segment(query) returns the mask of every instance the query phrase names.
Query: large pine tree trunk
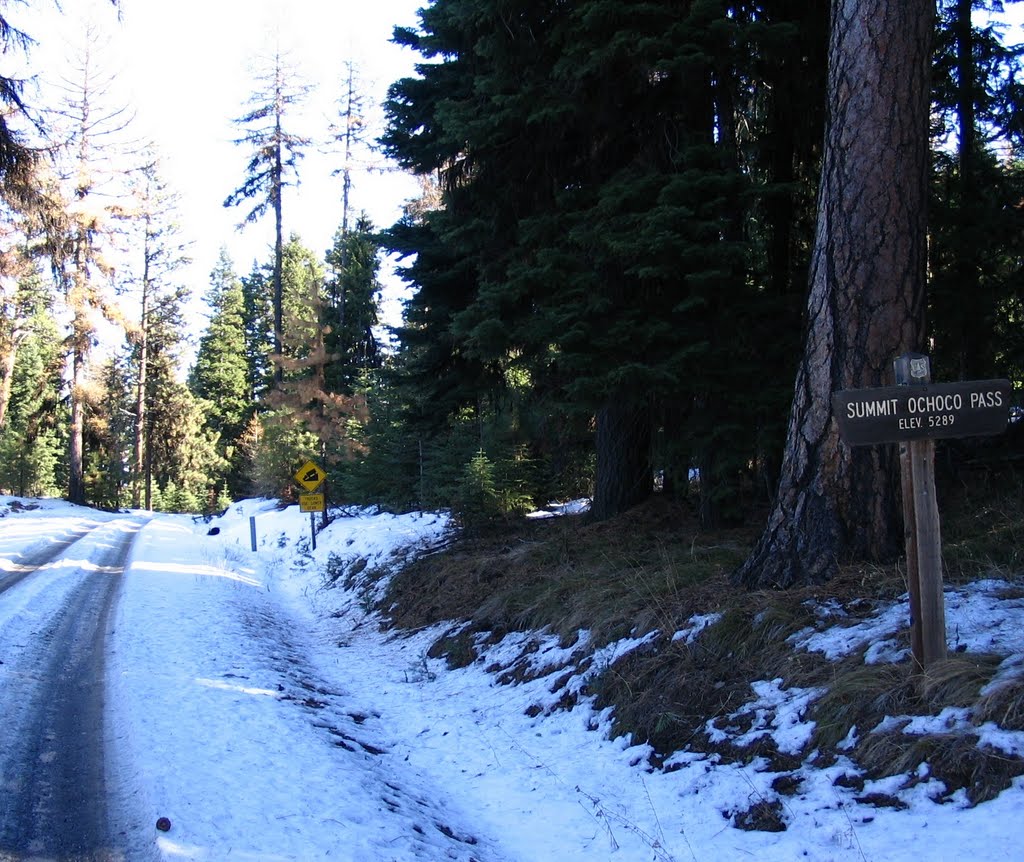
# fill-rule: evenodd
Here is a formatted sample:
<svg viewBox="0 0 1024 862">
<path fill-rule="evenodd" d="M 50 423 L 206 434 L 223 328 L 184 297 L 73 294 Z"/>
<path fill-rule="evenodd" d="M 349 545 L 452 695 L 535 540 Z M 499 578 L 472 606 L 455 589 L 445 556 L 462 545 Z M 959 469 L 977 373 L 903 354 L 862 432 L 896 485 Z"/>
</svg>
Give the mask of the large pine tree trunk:
<svg viewBox="0 0 1024 862">
<path fill-rule="evenodd" d="M 273 315 L 274 381 L 278 387 L 283 383 L 283 237 L 280 172 L 278 173 L 273 196 L 273 205 L 275 221 L 275 242 L 273 284 Z M 277 162 L 280 164 L 280 154 Z"/>
<path fill-rule="evenodd" d="M 648 498 L 654 489 L 651 461 L 652 419 L 649 403 L 624 398 L 611 398 L 598 413 L 596 432 L 596 468 L 595 491 L 591 509 L 592 516 L 598 520 L 603 520 L 618 514 Z"/>
<path fill-rule="evenodd" d="M 144 487 L 146 483 L 145 469 L 146 465 L 146 448 L 147 406 L 146 402 L 148 367 L 148 277 L 144 277 L 142 298 L 141 323 L 138 347 L 139 352 L 138 367 L 138 379 L 136 383 L 136 410 L 134 434 L 134 444 L 132 478 L 132 504 L 134 508 L 140 508 L 145 500 L 146 509 L 149 508 L 150 495 Z"/>
<path fill-rule="evenodd" d="M 70 422 L 68 448 L 68 501 L 78 504 L 85 504 L 84 463 L 84 411 L 83 390 L 85 366 L 85 350 L 81 345 L 79 333 L 83 325 L 76 314 L 73 339 L 70 409 Z"/>
<path fill-rule="evenodd" d="M 764 534 L 734 579 L 750 587 L 779 588 L 829 579 L 842 559 L 886 559 L 898 555 L 904 541 L 898 503 L 898 458 L 891 445 L 852 450 L 840 442 L 829 399 L 833 390 L 890 384 L 893 357 L 921 347 L 924 321 L 930 50 L 935 0 L 834 0 L 829 51 L 829 107 L 815 243 L 811 267 L 804 354 L 798 370 L 779 490 Z"/>
</svg>

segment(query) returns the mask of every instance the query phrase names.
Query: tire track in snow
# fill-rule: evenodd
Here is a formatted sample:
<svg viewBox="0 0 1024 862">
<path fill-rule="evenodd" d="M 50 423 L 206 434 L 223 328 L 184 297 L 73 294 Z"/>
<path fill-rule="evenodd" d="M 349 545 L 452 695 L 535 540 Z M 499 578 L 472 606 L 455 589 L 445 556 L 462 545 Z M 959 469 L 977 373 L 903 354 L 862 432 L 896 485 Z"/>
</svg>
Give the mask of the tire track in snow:
<svg viewBox="0 0 1024 862">
<path fill-rule="evenodd" d="M 344 667 L 337 673 L 322 670 L 311 657 L 311 632 L 273 592 L 246 554 L 227 553 L 198 536 L 186 523 L 157 518 L 150 523 L 137 541 L 115 614 L 108 672 L 114 752 L 132 861 L 147 848 L 159 859 L 343 860 L 357 862 L 508 862 L 491 836 L 480 833 L 466 804 L 389 750 L 394 743 L 371 706 L 355 703 L 345 689 Z M 152 831 L 158 816 L 172 821 L 169 833 Z"/>
<path fill-rule="evenodd" d="M 63 555 L 74 545 L 92 533 L 104 527 L 105 523 L 88 522 L 85 524 L 74 528 L 64 535 L 52 538 L 36 544 L 5 562 L 3 567 L 8 574 L 0 576 L 0 595 Z"/>
<path fill-rule="evenodd" d="M 105 643 L 111 608 L 115 602 L 132 541 L 142 522 L 137 519 L 119 519 L 88 531 L 90 541 L 82 546 L 87 563 L 54 576 L 0 635 L 3 688 L 0 704 L 5 719 L 0 726 L 0 861 L 31 858 L 116 862 L 127 859 L 108 826 L 104 752 L 104 701 Z M 63 548 L 49 547 L 22 558 L 42 562 L 34 570 L 20 574 L 19 583 L 35 572 L 45 575 L 44 564 L 53 562 L 85 536 L 63 540 Z M 47 591 L 64 593 L 57 597 L 47 596 Z M 8 601 L 18 597 L 7 591 Z"/>
<path fill-rule="evenodd" d="M 332 689 L 311 666 L 305 657 L 307 652 L 285 628 L 281 613 L 267 603 L 261 609 L 248 606 L 240 609 L 244 626 L 251 637 L 265 645 L 274 671 L 281 676 L 282 701 L 292 701 L 306 713 L 307 720 L 334 746 L 359 759 L 357 766 L 367 793 L 379 799 L 381 812 L 409 822 L 406 837 L 414 858 L 435 862 L 442 859 L 475 862 L 494 858 L 486 842 L 458 823 L 461 818 L 449 800 L 428 798 L 427 788 L 412 786 L 418 783 L 414 776 L 405 776 L 388 761 L 388 743 L 378 738 L 371 725 L 380 715 L 369 715 L 346 707 L 344 693 Z"/>
</svg>

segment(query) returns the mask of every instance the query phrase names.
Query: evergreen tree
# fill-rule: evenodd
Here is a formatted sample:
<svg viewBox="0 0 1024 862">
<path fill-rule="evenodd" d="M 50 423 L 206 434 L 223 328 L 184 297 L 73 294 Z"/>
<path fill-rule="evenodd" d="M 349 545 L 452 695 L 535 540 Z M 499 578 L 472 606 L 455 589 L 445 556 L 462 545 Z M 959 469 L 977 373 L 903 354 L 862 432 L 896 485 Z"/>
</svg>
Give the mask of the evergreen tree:
<svg viewBox="0 0 1024 862">
<path fill-rule="evenodd" d="M 248 467 L 246 474 L 248 481 L 247 494 L 253 496 L 274 497 L 286 500 L 294 499 L 295 491 L 292 477 L 297 467 L 318 450 L 320 444 L 316 435 L 306 429 L 301 418 L 288 405 L 254 415 L 243 434 L 241 444 Z"/>
<path fill-rule="evenodd" d="M 67 417 L 61 403 L 61 382 L 64 366 L 60 335 L 50 307 L 52 300 L 39 279 L 30 279 L 22 289 L 18 348 L 10 377 L 9 407 L 0 434 L 0 487 L 14 494 L 46 497 L 59 495 L 65 485 Z"/>
<path fill-rule="evenodd" d="M 26 252 L 24 241 L 18 234 L 12 232 L 12 246 L 0 251 L 0 430 L 4 427 L 11 396 L 18 351 L 31 332 L 31 323 L 34 317 L 49 304 L 46 286 Z"/>
<path fill-rule="evenodd" d="M 152 306 L 172 287 L 171 282 L 177 270 L 188 262 L 176 218 L 178 196 L 172 193 L 160 175 L 158 161 L 151 153 L 133 179 L 131 185 L 136 208 L 128 215 L 137 232 L 135 237 L 138 249 L 137 266 L 126 282 L 136 288 L 140 306 L 138 322 L 128 324 L 129 339 L 134 349 L 135 378 L 134 437 L 131 477 L 133 506 L 150 508 L 150 483 L 146 482 L 146 424 L 150 327 Z"/>
<path fill-rule="evenodd" d="M 240 484 L 240 496 L 261 496 L 262 492 L 255 480 L 256 472 L 259 462 L 263 433 L 263 424 L 259 413 L 254 411 L 237 441 L 237 450 L 236 463 L 239 469 L 237 473 Z"/>
<path fill-rule="evenodd" d="M 131 119 L 124 108 L 110 104 L 112 77 L 101 70 L 100 56 L 103 50 L 95 27 L 86 27 L 73 78 L 65 80 L 62 103 L 56 114 L 62 127 L 64 143 L 55 175 L 42 188 L 47 202 L 48 252 L 55 275 L 72 311 L 70 343 L 71 354 L 69 464 L 68 500 L 85 503 L 84 458 L 85 388 L 88 362 L 95 328 L 94 314 L 98 311 L 120 323 L 120 309 L 109 297 L 112 272 L 110 256 L 115 230 L 114 219 L 124 213 L 121 203 L 123 171 L 114 169 L 115 155 L 126 156 L 124 144 L 118 140 Z"/>
<path fill-rule="evenodd" d="M 311 144 L 308 139 L 286 129 L 286 119 L 289 113 L 307 94 L 309 87 L 298 82 L 295 73 L 287 65 L 281 51 L 276 51 L 268 67 L 257 76 L 258 89 L 249 100 L 253 108 L 234 122 L 247 131 L 236 143 L 250 146 L 253 151 L 243 184 L 228 196 L 224 203 L 226 207 L 236 206 L 248 201 L 255 201 L 242 224 L 256 222 L 269 210 L 273 212 L 275 227 L 273 282 L 273 332 L 275 357 L 282 356 L 283 320 L 283 188 L 295 181 L 298 162 L 303 156 L 303 148 Z M 283 377 L 283 368 L 277 365 L 274 376 L 278 383 Z"/>
<path fill-rule="evenodd" d="M 1005 376 L 1011 369 L 1002 347 L 1019 326 L 1006 312 L 1021 301 L 1021 267 L 1016 250 L 1021 227 L 1020 199 L 1023 192 L 1021 168 L 1005 157 L 1024 143 L 1024 129 L 1019 114 L 1022 46 L 1006 46 L 996 25 L 975 25 L 972 11 L 992 9 L 991 3 L 974 0 L 946 0 L 940 4 L 933 92 L 933 178 L 930 223 L 930 257 L 929 320 L 937 378 L 974 379 Z"/>
<path fill-rule="evenodd" d="M 381 346 L 374 331 L 378 324 L 379 278 L 379 245 L 371 222 L 364 214 L 357 221 L 353 230 L 349 231 L 343 226 L 336 232 L 333 245 L 326 254 L 326 264 L 331 274 L 326 286 L 327 304 L 324 313 L 325 346 L 331 358 L 327 371 L 326 384 L 330 391 L 352 396 L 357 379 L 364 371 L 380 367 L 382 360 Z"/>
<path fill-rule="evenodd" d="M 416 437 L 420 494 L 455 492 L 464 469 L 482 444 L 483 426 L 503 398 L 507 365 L 540 368 L 512 324 L 511 313 L 519 309 L 532 315 L 542 309 L 519 283 L 510 303 L 505 302 L 493 313 L 482 313 L 478 299 L 486 289 L 496 302 L 503 268 L 531 253 L 518 245 L 517 217 L 539 213 L 563 180 L 552 176 L 562 149 L 571 151 L 576 138 L 570 123 L 548 105 L 557 91 L 550 78 L 551 67 L 560 50 L 565 11 L 550 11 L 544 3 L 518 3 L 515 15 L 503 17 L 492 5 L 444 1 L 422 11 L 420 31 L 396 30 L 396 40 L 415 49 L 428 61 L 417 67 L 418 76 L 395 83 L 388 94 L 389 127 L 383 139 L 388 154 L 419 175 L 439 177 L 440 198 L 414 208 L 384 236 L 389 249 L 410 260 L 402 275 L 418 289 L 406 307 L 405 325 L 397 332 L 402 356 L 399 365 L 411 433 Z M 548 239 L 540 234 L 522 239 L 521 245 Z M 550 234 L 560 231 L 554 215 L 549 220 Z M 547 315 L 535 314 L 535 326 L 547 322 Z M 546 348 L 545 334 L 535 340 Z M 473 321 L 464 316 L 473 308 Z"/>
<path fill-rule="evenodd" d="M 743 455 L 755 465 L 754 483 L 762 489 L 777 486 L 793 380 L 801 349 L 801 316 L 806 297 L 825 115 L 826 54 L 828 45 L 829 5 L 812 0 L 771 0 L 754 5 L 734 4 L 734 14 L 738 17 L 736 131 L 739 163 L 754 181 L 753 193 L 744 202 L 749 213 L 743 222 L 751 243 L 751 280 L 757 287 L 757 297 L 737 310 L 730 345 L 743 344 L 744 364 L 729 393 L 719 392 L 716 397 L 743 395 L 738 421 L 753 435 L 753 452 Z"/>
<path fill-rule="evenodd" d="M 284 323 L 282 330 L 281 356 L 286 378 L 293 381 L 315 377 L 322 378 L 326 358 L 322 347 L 324 291 L 324 267 L 314 252 L 304 246 L 299 237 L 293 234 L 283 249 L 282 268 Z"/>
<path fill-rule="evenodd" d="M 265 400 L 271 411 L 264 419 L 265 438 L 280 437 L 275 425 L 293 423 L 304 433 L 312 434 L 317 441 L 312 449 L 302 454 L 304 459 L 316 454 L 319 458 L 344 449 L 345 418 L 351 410 L 352 398 L 330 391 L 327 386 L 326 370 L 333 357 L 327 352 L 324 306 L 324 270 L 314 253 L 304 247 L 298 237 L 293 236 L 284 250 L 283 280 L 284 286 L 284 323 L 281 364 L 284 371 L 283 379 Z"/>
<path fill-rule="evenodd" d="M 0 190 L 6 196 L 17 196 L 26 201 L 37 197 L 34 179 L 39 160 L 39 150 L 28 140 L 26 127 L 44 128 L 40 114 L 24 101 L 25 79 L 1 75 L 0 80 L 0 162 Z M 0 5 L 0 51 L 5 57 L 18 53 L 27 54 L 35 42 L 32 36 L 14 25 L 5 12 L 13 3 L 9 0 L 1 0 Z M 119 0 L 111 0 L 111 5 L 118 9 Z"/>
<path fill-rule="evenodd" d="M 673 472 L 685 476 L 692 463 L 701 465 L 708 521 L 717 517 L 711 504 L 739 485 L 760 444 L 735 389 L 758 393 L 775 368 L 764 367 L 761 348 L 777 339 L 762 326 L 762 344 L 729 340 L 735 326 L 785 307 L 752 278 L 744 202 L 752 197 L 752 171 L 741 163 L 737 96 L 754 76 L 752 64 L 740 65 L 752 37 L 743 35 L 744 14 L 722 2 L 650 3 L 641 8 L 597 1 L 570 6 L 523 0 L 510 18 L 507 5 L 446 0 L 423 11 L 421 31 L 397 30 L 395 38 L 431 60 L 390 90 L 387 149 L 410 169 L 442 176 L 443 206 L 389 230 L 386 244 L 399 254 L 416 254 L 405 275 L 419 287 L 399 337 L 414 360 L 405 367 L 433 389 L 435 404 L 450 413 L 478 403 L 505 400 L 509 372 L 527 375 L 537 396 L 577 419 L 559 424 L 572 427 L 596 415 L 597 472 L 593 512 L 605 518 L 645 498 L 653 489 L 652 448 L 656 420 L 675 442 Z M 765 414 L 785 400 L 777 391 Z"/>
<path fill-rule="evenodd" d="M 664 471 L 666 489 L 686 490 L 697 467 L 699 512 L 706 525 L 744 516 L 779 480 L 791 380 L 800 365 L 801 309 L 835 262 L 822 258 L 822 223 L 814 235 L 817 198 L 836 254 L 836 198 L 847 190 L 845 177 L 817 195 L 824 132 L 829 9 L 813 0 L 765 0 L 753 5 L 706 0 L 649 3 L 439 0 L 421 12 L 419 29 L 396 29 L 395 39 L 423 56 L 415 77 L 394 83 L 389 92 L 385 150 L 406 168 L 439 181 L 440 198 L 413 210 L 385 233 L 385 246 L 405 259 L 404 276 L 417 287 L 399 334 L 398 388 L 411 434 L 421 443 L 420 465 L 440 451 L 456 476 L 481 451 L 492 465 L 526 442 L 532 458 L 553 473 L 556 454 L 576 452 L 581 430 L 593 423 L 595 515 L 610 516 L 650 494 L 653 467 Z M 1019 356 L 1017 270 L 1010 237 L 1016 235 L 1017 175 L 985 152 L 964 163 L 965 133 L 955 160 L 938 158 L 947 207 L 934 222 L 931 268 L 940 284 L 933 301 L 936 351 L 948 354 L 971 342 L 975 374 Z M 962 27 L 949 29 L 946 84 L 939 86 L 935 119 L 950 129 L 977 129 L 1015 145 L 1019 128 L 1015 54 Z M 922 207 L 903 226 L 913 250 L 902 270 L 885 247 L 859 256 L 892 268 L 883 279 L 906 288 L 911 311 L 886 318 L 892 334 L 882 362 L 875 339 L 832 363 L 839 376 L 868 374 L 857 363 L 886 368 L 897 346 L 919 340 L 923 269 L 917 256 Z M 889 487 L 885 504 L 869 517 L 854 514 L 860 502 L 839 505 L 837 542 L 850 553 L 890 553 L 899 541 L 884 526 L 893 499 Z M 953 314 L 963 294 L 954 289 L 969 262 L 982 299 L 966 314 Z M 852 467 L 839 460 L 859 489 L 886 483 L 889 465 Z M 850 271 L 851 309 L 876 296 Z M 919 93 L 908 93 L 908 78 L 895 93 L 914 109 L 898 113 L 917 124 Z M 475 424 L 477 446 L 462 446 L 465 423 Z M 904 162 L 898 181 L 881 181 L 888 193 L 902 184 L 911 161 Z M 969 22 L 967 0 L 944 4 Z M 859 101 L 867 124 L 884 122 Z M 974 80 L 974 102 L 963 99 L 967 79 Z M 890 3 L 864 15 L 896 15 Z M 921 151 L 917 137 L 906 151 L 916 159 Z M 843 113 L 853 130 L 862 119 Z M 918 7 L 906 19 L 920 26 Z M 846 22 L 848 3 L 834 13 Z"/>
<path fill-rule="evenodd" d="M 0 177 L 0 188 L 7 197 L 13 193 L 23 197 L 30 187 L 31 177 L 36 169 L 38 154 L 26 139 L 25 128 L 18 128 L 18 121 L 38 124 L 38 118 L 32 115 L 23 98 L 25 80 L 4 75 L 0 77 Z M 5 12 L 10 3 L 6 0 L 0 6 L 0 45 L 5 56 L 16 53 L 26 54 L 34 41 L 29 35 L 12 24 Z"/>
<path fill-rule="evenodd" d="M 238 441 L 255 408 L 251 393 L 245 347 L 245 298 L 241 280 L 236 276 L 226 250 L 222 249 L 217 263 L 210 276 L 210 289 L 205 300 L 211 311 L 209 324 L 200 339 L 195 363 L 190 373 L 189 384 L 194 395 L 209 405 L 205 424 L 219 437 L 219 454 L 231 465 L 226 479 L 231 493 L 237 495 L 243 491 L 244 483 L 239 457 Z"/>
<path fill-rule="evenodd" d="M 902 551 L 903 537 L 896 494 L 898 467 L 892 447 L 850 449 L 840 443 L 829 399 L 835 390 L 879 386 L 888 381 L 894 356 L 923 346 L 924 322 L 930 47 L 935 14 L 932 0 L 846 0 L 833 5 L 829 63 L 829 123 L 826 139 L 804 354 L 797 376 L 779 492 L 764 534 L 734 578 L 749 587 L 780 588 L 829 579 L 841 559 L 888 559 Z M 876 81 L 873 87 L 851 87 L 851 82 Z"/>
<path fill-rule="evenodd" d="M 179 381 L 180 353 L 185 330 L 182 307 L 185 294 L 181 291 L 162 295 L 152 310 L 150 337 L 150 371 L 147 377 L 148 401 L 151 406 L 147 414 L 147 475 L 148 493 L 155 507 L 183 512 L 186 499 L 191 511 L 213 511 L 227 465 L 218 452 L 216 432 L 206 426 L 205 420 L 211 405 L 196 398 L 185 384 Z M 167 494 L 170 486 L 177 496 Z"/>
<path fill-rule="evenodd" d="M 134 430 L 135 401 L 129 374 L 129 357 L 123 355 L 108 359 L 83 389 L 83 400 L 85 407 L 85 450 L 87 454 L 84 473 L 84 481 L 87 500 L 98 507 L 115 510 L 132 501 L 130 485 Z"/>
<path fill-rule="evenodd" d="M 273 384 L 274 370 L 271 358 L 273 347 L 273 334 L 272 279 L 267 277 L 266 272 L 254 261 L 249 275 L 241 278 L 243 302 L 244 340 L 244 352 L 249 401 L 255 403 L 261 400 Z"/>
</svg>

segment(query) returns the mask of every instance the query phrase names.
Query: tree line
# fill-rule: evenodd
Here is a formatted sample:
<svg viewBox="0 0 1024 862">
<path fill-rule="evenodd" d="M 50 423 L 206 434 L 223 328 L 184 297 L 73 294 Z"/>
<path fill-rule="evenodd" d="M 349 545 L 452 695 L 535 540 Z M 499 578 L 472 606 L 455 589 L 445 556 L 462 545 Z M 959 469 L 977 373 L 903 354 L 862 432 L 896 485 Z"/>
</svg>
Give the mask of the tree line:
<svg viewBox="0 0 1024 862">
<path fill-rule="evenodd" d="M 707 528 L 772 515 L 799 543 L 819 530 L 819 556 L 892 552 L 891 464 L 852 464 L 847 479 L 862 501 L 888 483 L 873 529 L 853 530 L 864 508 L 825 509 L 815 525 L 794 521 L 793 510 L 810 511 L 803 487 L 779 515 L 792 465 L 794 422 L 809 346 L 817 333 L 833 383 L 879 385 L 900 345 L 868 320 L 886 290 L 913 332 L 907 346 L 928 347 L 936 379 L 1024 378 L 1024 290 L 1021 279 L 1020 49 L 981 14 L 999 6 L 991 2 L 854 0 L 829 6 L 813 0 L 552 3 L 547 0 L 432 0 L 414 28 L 397 28 L 393 39 L 421 56 L 414 76 L 392 83 L 380 145 L 391 160 L 422 178 L 423 192 L 398 223 L 382 229 L 350 214 L 351 179 L 345 158 L 343 213 L 332 248 L 320 256 L 288 232 L 282 189 L 297 178 L 305 140 L 290 133 L 289 112 L 304 92 L 277 55 L 238 122 L 249 163 L 225 204 L 247 206 L 246 222 L 274 214 L 275 252 L 241 277 L 224 253 L 204 287 L 211 316 L 190 371 L 182 375 L 184 286 L 174 276 L 184 252 L 176 243 L 170 195 L 151 160 L 134 172 L 136 190 L 115 208 L 89 207 L 101 175 L 73 159 L 95 127 L 73 109 L 87 100 L 70 96 L 64 113 L 79 121 L 58 160 L 34 159 L 32 170 L 54 173 L 49 210 L 25 191 L 18 159 L 4 161 L 6 245 L 0 325 L 0 487 L 20 493 L 60 493 L 93 503 L 201 511 L 246 494 L 291 495 L 290 472 L 308 456 L 323 460 L 334 502 L 456 509 L 468 524 L 574 496 L 591 496 L 593 517 L 608 518 L 659 492 L 689 500 Z M 813 285 L 839 271 L 822 228 L 851 215 L 853 203 L 829 214 L 842 170 L 887 186 L 878 147 L 858 150 L 851 137 L 901 112 L 910 119 L 888 149 L 919 145 L 920 206 L 888 221 L 867 210 L 855 231 L 877 235 L 873 274 L 858 282 L 864 244 L 852 249 L 844 294 L 825 284 L 820 309 L 849 315 L 834 331 L 822 330 Z M 124 303 L 104 292 L 106 230 L 115 224 L 140 262 L 131 284 L 142 310 L 139 321 L 117 320 Z M 852 9 L 903 34 L 901 54 L 876 65 L 844 66 L 855 53 Z M 381 253 L 398 254 L 412 292 L 399 327 L 386 334 L 377 318 Z M 129 333 L 121 352 L 89 366 L 97 315 L 111 317 Z M 334 134 L 346 150 L 359 143 L 361 109 L 350 77 Z M 877 83 L 885 66 L 913 70 L 921 93 Z M 911 276 L 880 264 L 896 233 L 918 250 L 901 253 Z M 824 566 L 773 571 L 764 584 L 827 577 Z M 909 161 L 891 161 L 890 187 L 898 188 Z M 769 541 L 751 583 L 780 549 Z M 853 152 L 876 163 L 848 171 Z"/>
<path fill-rule="evenodd" d="M 25 104 L 22 82 L 7 78 L 0 89 L 12 119 L 1 126 L 3 238 L 0 272 L 0 490 L 16 494 L 63 495 L 73 502 L 191 512 L 215 511 L 245 493 L 286 493 L 290 459 L 296 452 L 328 457 L 329 442 L 343 436 L 357 376 L 380 361 L 376 335 L 379 247 L 367 218 L 351 215 L 347 199 L 351 184 L 345 166 L 342 224 L 325 256 L 304 248 L 299 237 L 283 235 L 283 188 L 296 180 L 298 163 L 311 141 L 290 132 L 293 113 L 308 90 L 279 51 L 268 57 L 256 78 L 251 102 L 236 120 L 239 146 L 249 155 L 239 187 L 224 200 L 225 207 L 248 206 L 242 224 L 258 222 L 265 211 L 274 214 L 275 240 L 272 261 L 254 263 L 250 275 L 240 278 L 224 252 L 205 287 L 184 281 L 189 249 L 182 237 L 177 195 L 163 179 L 155 145 L 132 138 L 131 112 L 117 103 L 103 66 L 104 40 L 99 27 L 90 25 L 48 105 Z M 365 118 L 351 63 L 330 138 L 351 150 L 365 144 Z M 197 344 L 191 341 L 186 305 L 195 291 L 204 290 L 211 317 Z M 0 15 L 0 37 L 11 50 L 30 51 L 33 39 Z M 185 356 L 197 347 L 194 365 L 184 368 Z"/>
</svg>

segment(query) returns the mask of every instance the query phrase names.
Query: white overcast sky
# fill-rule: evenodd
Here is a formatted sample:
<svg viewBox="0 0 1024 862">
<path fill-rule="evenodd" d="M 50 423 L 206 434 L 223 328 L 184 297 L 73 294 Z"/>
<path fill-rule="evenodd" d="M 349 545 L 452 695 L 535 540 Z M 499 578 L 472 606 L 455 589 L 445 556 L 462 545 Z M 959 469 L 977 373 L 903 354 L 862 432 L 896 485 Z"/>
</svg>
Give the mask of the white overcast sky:
<svg viewBox="0 0 1024 862">
<path fill-rule="evenodd" d="M 416 12 L 427 0 L 151 0 L 121 0 L 121 21 L 107 0 L 64 0 L 60 17 L 50 7 L 38 21 L 12 8 L 11 17 L 24 26 L 38 43 L 30 54 L 41 79 L 57 75 L 61 59 L 82 31 L 82 15 L 89 14 L 111 36 L 104 58 L 124 88 L 124 98 L 136 109 L 135 133 L 156 143 L 166 179 L 181 196 L 181 223 L 186 237 L 194 241 L 188 281 L 195 294 L 202 297 L 221 246 L 227 246 L 240 276 L 250 272 L 254 259 L 268 260 L 274 236 L 271 220 L 236 230 L 247 209 L 222 207 L 224 199 L 241 184 L 251 151 L 232 142 L 242 132 L 231 121 L 246 112 L 259 57 L 272 54 L 278 43 L 312 88 L 300 132 L 326 138 L 329 123 L 337 119 L 346 60 L 354 60 L 370 104 L 378 106 L 391 82 L 411 74 L 418 55 L 389 42 L 394 25 L 416 25 Z M 339 156 L 322 153 L 323 147 L 312 146 L 300 164 L 300 187 L 285 199 L 285 231 L 298 233 L 306 246 L 322 256 L 341 221 L 341 178 L 330 174 L 342 164 Z M 351 204 L 356 213 L 364 209 L 379 228 L 399 218 L 401 204 L 417 192 L 413 179 L 398 172 L 355 173 Z"/>
</svg>

